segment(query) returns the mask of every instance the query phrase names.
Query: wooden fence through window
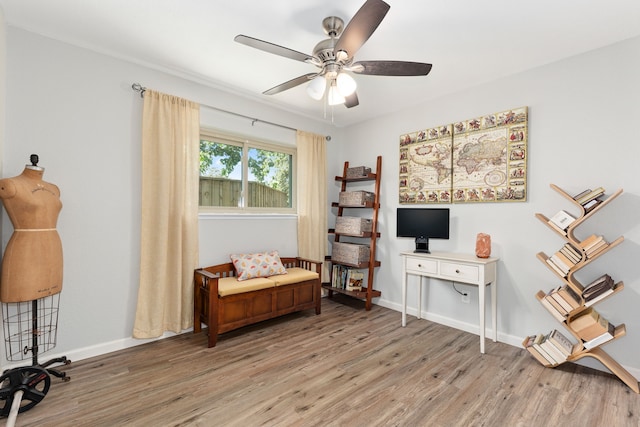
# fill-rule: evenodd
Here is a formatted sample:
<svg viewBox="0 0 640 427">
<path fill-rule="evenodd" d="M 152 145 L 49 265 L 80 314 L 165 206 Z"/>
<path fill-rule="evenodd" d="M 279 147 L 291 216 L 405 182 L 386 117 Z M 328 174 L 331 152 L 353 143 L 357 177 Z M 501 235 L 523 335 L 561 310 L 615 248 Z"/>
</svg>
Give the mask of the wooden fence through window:
<svg viewBox="0 0 640 427">
<path fill-rule="evenodd" d="M 242 181 L 223 178 L 200 177 L 199 192 L 199 206 L 239 207 L 239 205 L 242 188 Z M 248 200 L 246 206 L 251 207 L 290 207 L 288 195 L 284 192 L 272 188 L 264 184 L 253 182 L 249 182 Z"/>
</svg>

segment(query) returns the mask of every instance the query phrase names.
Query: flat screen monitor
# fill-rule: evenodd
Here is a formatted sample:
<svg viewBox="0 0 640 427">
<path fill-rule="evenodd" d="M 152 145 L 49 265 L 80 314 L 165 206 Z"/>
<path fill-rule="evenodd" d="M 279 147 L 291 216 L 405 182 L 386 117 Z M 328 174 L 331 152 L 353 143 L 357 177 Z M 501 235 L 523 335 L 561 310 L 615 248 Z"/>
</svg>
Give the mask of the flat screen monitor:
<svg viewBox="0 0 640 427">
<path fill-rule="evenodd" d="M 429 247 L 428 243 L 430 238 L 441 239 L 449 239 L 450 223 L 450 213 L 449 208 L 397 208 L 397 237 L 410 237 L 415 238 L 416 248 L 415 252 L 420 252 L 429 253 Z"/>
</svg>

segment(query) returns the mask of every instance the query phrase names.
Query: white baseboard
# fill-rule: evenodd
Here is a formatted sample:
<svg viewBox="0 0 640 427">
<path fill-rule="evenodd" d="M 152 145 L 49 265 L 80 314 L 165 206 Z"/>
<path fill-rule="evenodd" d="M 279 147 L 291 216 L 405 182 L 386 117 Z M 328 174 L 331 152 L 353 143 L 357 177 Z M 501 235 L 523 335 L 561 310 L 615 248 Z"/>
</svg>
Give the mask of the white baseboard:
<svg viewBox="0 0 640 427">
<path fill-rule="evenodd" d="M 64 353 L 42 353 L 38 355 L 38 363 L 45 363 L 50 360 L 61 357 L 65 357 L 72 362 L 86 359 L 133 347 L 177 335 L 178 334 L 167 332 L 161 337 L 150 339 L 135 339 L 131 337 L 74 350 Z M 32 362 L 31 356 L 21 361 L 11 361 L 2 365 L 3 370 L 13 369 L 18 367 L 31 366 Z M 191 332 L 193 329 L 191 328 L 182 332 L 183 333 Z M 61 365 L 54 364 L 50 366 L 54 368 Z"/>
</svg>

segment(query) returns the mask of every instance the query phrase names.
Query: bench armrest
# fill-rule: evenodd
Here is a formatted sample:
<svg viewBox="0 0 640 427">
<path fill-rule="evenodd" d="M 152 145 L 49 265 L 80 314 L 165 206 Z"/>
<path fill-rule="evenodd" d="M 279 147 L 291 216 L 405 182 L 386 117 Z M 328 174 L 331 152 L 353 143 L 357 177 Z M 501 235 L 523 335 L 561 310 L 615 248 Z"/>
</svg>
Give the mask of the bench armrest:
<svg viewBox="0 0 640 427">
<path fill-rule="evenodd" d="M 304 268 L 310 271 L 314 271 L 320 275 L 321 275 L 321 273 L 323 262 L 321 261 L 312 260 L 300 257 L 295 258 L 297 259 L 299 267 Z"/>
</svg>

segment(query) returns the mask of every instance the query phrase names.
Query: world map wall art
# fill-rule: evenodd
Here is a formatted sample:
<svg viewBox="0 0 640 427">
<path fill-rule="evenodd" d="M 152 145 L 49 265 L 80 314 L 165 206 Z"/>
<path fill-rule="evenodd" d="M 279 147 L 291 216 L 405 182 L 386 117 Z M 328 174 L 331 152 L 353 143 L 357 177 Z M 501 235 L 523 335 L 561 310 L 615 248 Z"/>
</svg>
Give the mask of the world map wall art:
<svg viewBox="0 0 640 427">
<path fill-rule="evenodd" d="M 407 204 L 501 202 L 526 202 L 527 162 L 527 127 L 528 123 L 527 106 L 462 121 L 406 134 L 400 136 L 399 171 L 399 203 Z"/>
</svg>

